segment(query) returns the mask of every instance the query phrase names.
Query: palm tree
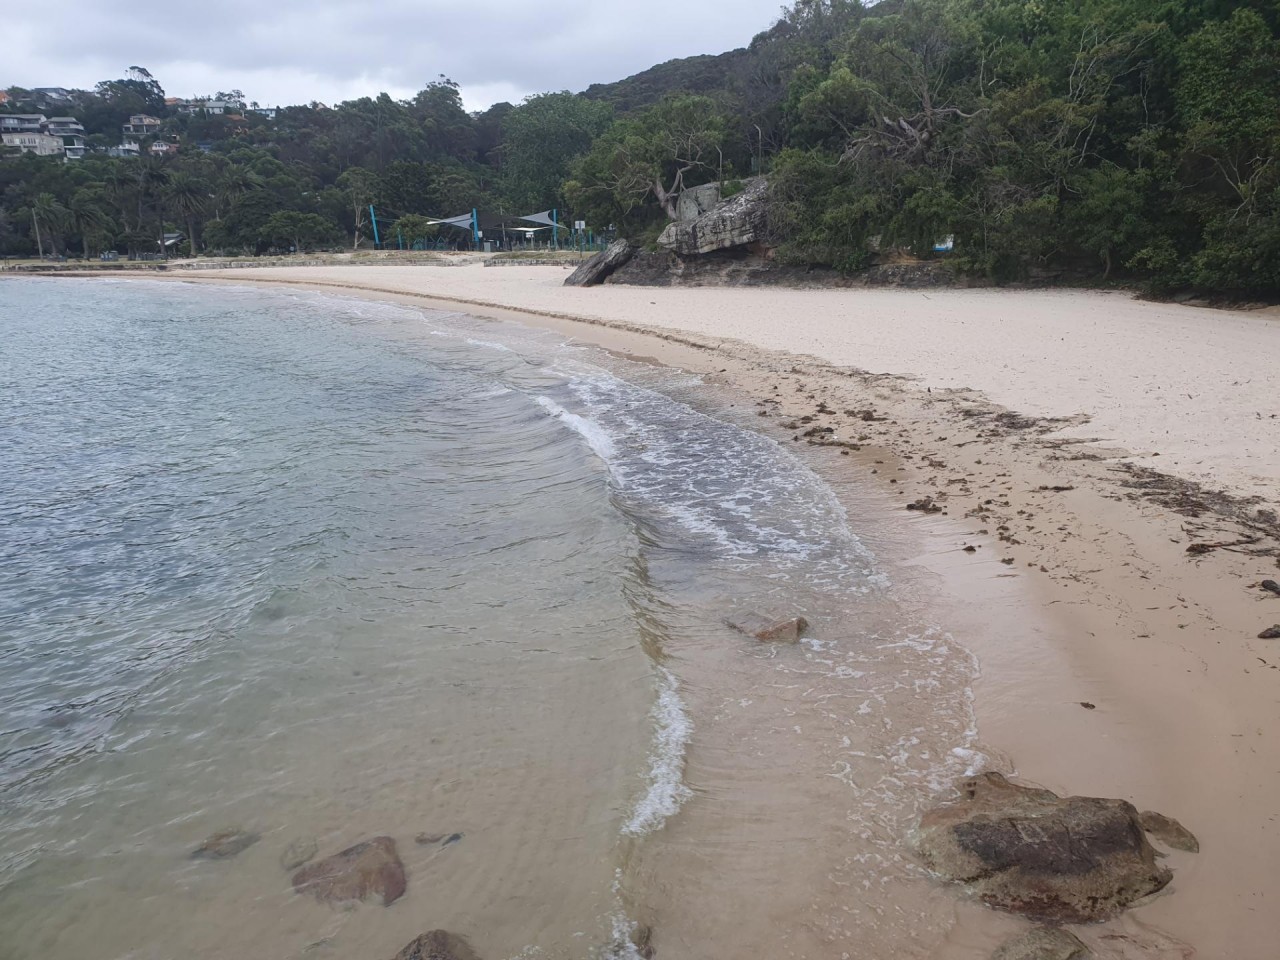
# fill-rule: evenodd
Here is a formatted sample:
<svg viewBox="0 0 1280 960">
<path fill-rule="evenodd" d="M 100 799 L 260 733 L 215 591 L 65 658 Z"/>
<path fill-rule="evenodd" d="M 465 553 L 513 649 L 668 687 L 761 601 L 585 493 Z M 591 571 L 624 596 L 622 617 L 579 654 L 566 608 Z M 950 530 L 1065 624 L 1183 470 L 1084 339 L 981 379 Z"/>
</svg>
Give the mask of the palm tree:
<svg viewBox="0 0 1280 960">
<path fill-rule="evenodd" d="M 195 222 L 197 217 L 204 212 L 209 196 L 203 180 L 187 172 L 178 172 L 171 177 L 166 191 L 169 205 L 184 221 L 187 227 L 187 237 L 192 258 L 198 256 Z"/>
<path fill-rule="evenodd" d="M 215 214 L 217 219 L 222 219 L 223 208 L 231 206 L 240 197 L 264 186 L 264 182 L 258 174 L 242 166 L 232 166 L 225 170 L 219 180 L 215 197 L 216 203 Z"/>
<path fill-rule="evenodd" d="M 138 213 L 139 233 L 144 219 L 143 209 L 147 199 L 154 199 L 159 231 L 159 244 L 162 257 L 168 251 L 164 244 L 163 190 L 170 177 L 170 173 L 161 157 L 145 157 L 140 160 L 135 172 L 135 180 L 138 190 Z"/>
<path fill-rule="evenodd" d="M 68 210 L 58 202 L 55 196 L 49 193 L 41 193 L 35 199 L 32 205 L 32 215 L 40 257 L 44 258 L 41 225 L 49 237 L 51 248 L 54 254 L 58 254 L 58 239 L 67 229 L 69 222 Z"/>
<path fill-rule="evenodd" d="M 72 196 L 69 206 L 70 220 L 76 232 L 80 234 L 82 242 L 83 258 L 89 259 L 90 238 L 99 242 L 110 234 L 115 225 L 110 215 L 101 204 L 101 197 L 90 189 L 81 189 Z"/>
</svg>

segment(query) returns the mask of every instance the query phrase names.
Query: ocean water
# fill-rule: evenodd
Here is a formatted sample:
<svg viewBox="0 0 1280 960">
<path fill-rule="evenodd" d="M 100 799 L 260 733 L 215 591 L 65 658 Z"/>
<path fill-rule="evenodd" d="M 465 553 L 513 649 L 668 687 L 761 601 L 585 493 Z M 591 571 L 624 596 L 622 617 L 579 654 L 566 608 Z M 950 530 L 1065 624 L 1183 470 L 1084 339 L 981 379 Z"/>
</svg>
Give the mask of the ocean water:
<svg viewBox="0 0 1280 960">
<path fill-rule="evenodd" d="M 843 505 L 805 463 L 729 415 L 694 377 L 581 349 L 557 336 L 455 314 L 314 294 L 166 283 L 33 280 L 0 283 L 0 858 L 0 957 L 389 957 L 420 932 L 441 927 L 467 936 L 482 957 L 630 956 L 640 926 L 691 956 L 723 956 L 736 945 L 888 945 L 928 947 L 950 921 L 900 847 L 910 817 L 980 758 L 968 698 L 977 665 L 954 639 L 895 600 L 893 578 L 864 545 Z M 378 834 L 394 837 L 410 880 L 397 904 L 334 908 L 293 893 L 281 854 L 298 841 L 326 855 Z M 748 610 L 806 614 L 815 628 L 802 647 L 780 649 L 735 635 L 724 618 Z M 191 858 L 204 838 L 228 828 L 257 834 L 254 845 L 225 861 Z M 856 910 L 839 891 L 862 889 Z"/>
</svg>

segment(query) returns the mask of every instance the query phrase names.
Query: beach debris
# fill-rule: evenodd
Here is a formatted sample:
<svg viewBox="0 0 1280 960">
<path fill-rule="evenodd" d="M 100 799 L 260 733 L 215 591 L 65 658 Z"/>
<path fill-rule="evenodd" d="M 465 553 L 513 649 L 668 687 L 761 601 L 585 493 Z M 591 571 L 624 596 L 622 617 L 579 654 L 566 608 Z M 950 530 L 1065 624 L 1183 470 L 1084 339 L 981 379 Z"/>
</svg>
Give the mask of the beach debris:
<svg viewBox="0 0 1280 960">
<path fill-rule="evenodd" d="M 1093 955 L 1085 944 L 1068 931 L 1053 927 L 1037 927 L 1002 944 L 992 955 L 992 960 L 1085 960 Z"/>
<path fill-rule="evenodd" d="M 260 838 L 259 834 L 238 829 L 229 829 L 213 834 L 190 854 L 192 859 L 224 859 L 236 855 L 256 843 Z"/>
<path fill-rule="evenodd" d="M 1277 595 L 1280 595 L 1280 584 L 1273 580 L 1268 579 L 1261 581 L 1260 586 L 1262 589 Z"/>
<path fill-rule="evenodd" d="M 1145 832 L 1155 837 L 1170 848 L 1192 853 L 1198 853 L 1200 849 L 1198 839 L 1177 820 L 1154 811 L 1142 811 L 1139 816 L 1141 825 Z"/>
<path fill-rule="evenodd" d="M 440 843 L 448 835 L 441 833 L 428 833 L 424 832 L 416 835 L 414 839 L 416 844 L 423 845 L 432 845 Z"/>
<path fill-rule="evenodd" d="M 318 844 L 314 837 L 301 837 L 294 839 L 285 847 L 280 856 L 280 864 L 285 871 L 293 871 L 314 858 L 318 852 Z"/>
<path fill-rule="evenodd" d="M 1186 552 L 1193 555 L 1203 555 L 1218 549 L 1227 549 L 1256 543 L 1260 538 L 1255 536 L 1242 538 L 1234 541 L 1210 542 L 1193 543 L 1186 548 Z"/>
<path fill-rule="evenodd" d="M 564 285 L 588 287 L 600 284 L 610 275 L 633 257 L 638 248 L 628 240 L 620 239 L 610 244 L 606 249 L 594 255 L 575 269 L 564 281 Z"/>
<path fill-rule="evenodd" d="M 1071 485 L 1042 485 L 1037 488 L 1037 492 L 1066 492 L 1073 491 L 1077 488 Z"/>
<path fill-rule="evenodd" d="M 1084 701 L 1080 701 L 1079 704 L 1082 708 L 1089 710 L 1096 710 L 1096 705 L 1091 702 Z"/>
<path fill-rule="evenodd" d="M 1171 879 L 1171 871 L 1156 864 L 1155 850 L 1146 839 L 1136 808 L 1124 800 L 1084 797 L 1060 797 L 1051 791 L 1014 784 L 998 773 L 990 772 L 960 781 L 961 798 L 926 811 L 910 839 L 928 868 L 943 878 L 961 884 L 988 906 L 1052 922 L 1082 923 L 1106 920 L 1141 898 L 1162 889 Z"/>
<path fill-rule="evenodd" d="M 973 545 L 967 545 L 962 549 L 967 553 L 976 553 L 977 547 Z"/>
<path fill-rule="evenodd" d="M 905 508 L 910 511 L 918 511 L 929 514 L 933 514 L 942 512 L 943 508 L 934 502 L 932 498 L 925 497 L 908 504 Z"/>
<path fill-rule="evenodd" d="M 478 960 L 477 956 L 467 940 L 459 935 L 436 929 L 423 934 L 416 938 L 399 951 L 393 960 Z"/>
<path fill-rule="evenodd" d="M 1258 636 L 1259 639 L 1280 639 L 1280 624 L 1277 624 L 1260 632 Z"/>
<path fill-rule="evenodd" d="M 809 626 L 808 622 L 802 615 L 784 619 L 770 618 L 758 613 L 752 612 L 726 619 L 725 623 L 734 629 L 757 640 L 795 643 Z"/>
<path fill-rule="evenodd" d="M 381 835 L 348 848 L 332 856 L 305 866 L 293 875 L 292 884 L 296 892 L 310 894 L 322 902 L 331 903 L 364 900 L 373 894 L 381 894 L 384 906 L 388 906 L 404 894 L 406 886 L 406 876 L 393 838 Z"/>
<path fill-rule="evenodd" d="M 888 420 L 886 416 L 878 416 L 873 408 L 868 408 L 859 410 L 849 409 L 844 410 L 845 415 L 857 418 L 865 422 L 875 422 Z"/>
</svg>

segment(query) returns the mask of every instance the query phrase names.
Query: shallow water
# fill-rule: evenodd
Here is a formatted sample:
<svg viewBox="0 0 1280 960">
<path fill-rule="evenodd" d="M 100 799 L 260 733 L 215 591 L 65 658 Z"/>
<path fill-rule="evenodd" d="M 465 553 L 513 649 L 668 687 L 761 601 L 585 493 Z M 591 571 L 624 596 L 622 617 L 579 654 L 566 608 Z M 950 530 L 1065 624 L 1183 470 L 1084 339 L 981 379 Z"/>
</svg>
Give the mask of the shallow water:
<svg viewBox="0 0 1280 960">
<path fill-rule="evenodd" d="M 962 646 L 895 600 L 893 583 L 819 477 L 776 444 L 739 425 L 693 377 L 594 354 L 515 326 L 333 297 L 166 284 L 22 280 L 1 285 L 0 434 L 11 454 L 0 466 L 0 937 L 12 957 L 390 956 L 421 931 L 439 926 L 467 935 L 483 957 L 617 954 L 634 919 L 689 956 L 725 956 L 752 946 L 873 956 L 881 944 L 923 957 L 951 922 L 902 852 L 901 835 L 921 805 L 979 758 L 967 692 L 977 668 Z M 379 833 L 395 837 L 410 879 L 397 904 L 334 910 L 294 894 L 278 858 L 291 840 L 314 837 L 323 855 Z M 809 616 L 814 635 L 798 648 L 758 644 L 732 633 L 723 618 L 748 608 Z M 205 836 L 230 826 L 262 834 L 260 842 L 225 862 L 188 858 Z M 456 844 L 418 844 L 418 834 L 456 834 Z"/>
</svg>

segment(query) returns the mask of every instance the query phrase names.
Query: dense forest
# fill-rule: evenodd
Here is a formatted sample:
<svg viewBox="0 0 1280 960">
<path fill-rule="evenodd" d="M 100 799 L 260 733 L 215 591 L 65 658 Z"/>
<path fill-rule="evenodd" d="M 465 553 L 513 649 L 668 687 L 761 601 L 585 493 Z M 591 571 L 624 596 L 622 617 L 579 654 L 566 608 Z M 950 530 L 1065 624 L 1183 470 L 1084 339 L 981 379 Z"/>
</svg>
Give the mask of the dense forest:
<svg viewBox="0 0 1280 960">
<path fill-rule="evenodd" d="M 0 253 L 95 255 L 104 249 L 154 253 L 160 234 L 181 233 L 183 254 L 247 253 L 371 244 L 370 204 L 393 225 L 399 241 L 434 238 L 430 219 L 480 209 L 516 215 L 558 207 L 562 216 L 641 238 L 655 237 L 686 187 L 762 174 L 768 178 L 771 243 L 783 260 L 855 272 L 890 252 L 928 257 L 944 239 L 956 270 L 1001 282 L 1049 278 L 1140 283 L 1158 291 L 1195 290 L 1245 298 L 1280 295 L 1280 0 L 881 0 L 799 0 L 745 49 L 665 63 L 625 80 L 466 113 L 456 85 L 442 77 L 406 101 L 384 95 L 337 104 L 286 107 L 271 118 L 248 111 L 218 116 L 178 114 L 146 71 L 75 93 L 72 107 L 98 151 L 74 161 L 28 155 L 0 158 Z M 158 136 L 178 149 L 157 157 L 111 157 L 105 154 L 135 112 L 163 119 Z M 31 112 L 16 88 L 0 111 Z"/>
</svg>

